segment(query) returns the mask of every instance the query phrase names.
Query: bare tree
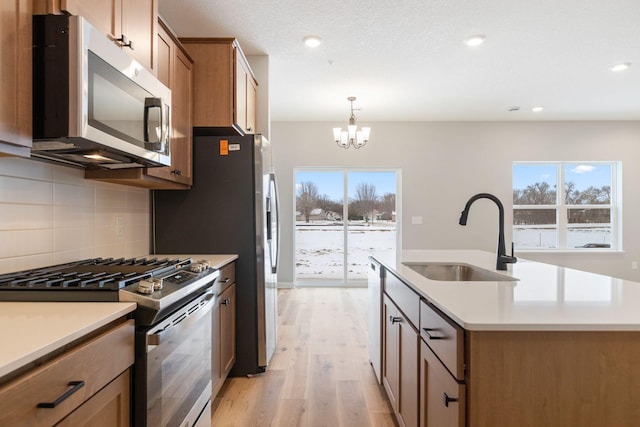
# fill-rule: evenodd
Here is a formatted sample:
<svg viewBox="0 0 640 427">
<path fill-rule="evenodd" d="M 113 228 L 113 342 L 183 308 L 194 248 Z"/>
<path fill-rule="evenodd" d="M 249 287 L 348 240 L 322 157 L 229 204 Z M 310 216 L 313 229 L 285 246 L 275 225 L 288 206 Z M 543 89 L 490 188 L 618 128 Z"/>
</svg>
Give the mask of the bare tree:
<svg viewBox="0 0 640 427">
<path fill-rule="evenodd" d="M 389 220 L 393 219 L 393 213 L 396 209 L 396 194 L 392 193 L 385 193 L 380 200 L 378 209 L 382 212 L 382 219 Z"/>
<path fill-rule="evenodd" d="M 356 193 L 352 204 L 354 209 L 368 222 L 370 217 L 373 222 L 373 214 L 378 201 L 375 185 L 370 183 L 359 183 L 356 188 Z"/>
<path fill-rule="evenodd" d="M 528 186 L 524 189 L 513 189 L 513 203 L 519 205 L 554 205 L 556 202 L 556 191 L 555 186 L 551 187 L 547 182 L 539 182 Z"/>
<path fill-rule="evenodd" d="M 316 206 L 319 196 L 317 186 L 312 181 L 304 181 L 299 184 L 296 199 L 296 208 L 300 213 L 304 215 L 306 223 L 309 223 L 311 212 Z"/>
<path fill-rule="evenodd" d="M 326 219 L 330 219 L 341 218 L 343 213 L 343 203 L 332 200 L 326 195 L 318 196 L 317 207 L 323 210 Z"/>
</svg>

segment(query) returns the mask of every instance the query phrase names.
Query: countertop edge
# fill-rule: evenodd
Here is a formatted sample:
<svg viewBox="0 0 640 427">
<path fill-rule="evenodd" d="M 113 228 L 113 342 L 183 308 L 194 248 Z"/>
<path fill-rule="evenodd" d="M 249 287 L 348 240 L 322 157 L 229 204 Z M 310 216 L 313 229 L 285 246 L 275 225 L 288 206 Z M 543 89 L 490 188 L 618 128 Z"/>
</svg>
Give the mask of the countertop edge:
<svg viewBox="0 0 640 427">
<path fill-rule="evenodd" d="M 73 331 L 73 332 L 60 337 L 28 352 L 23 355 L 12 360 L 0 367 L 0 383 L 4 376 L 24 367 L 38 359 L 45 356 L 74 341 L 122 317 L 135 310 L 137 306 L 135 303 L 123 302 L 105 303 L 99 302 L 87 304 L 117 304 L 116 309 L 94 321 L 89 322 L 82 327 Z M 53 304 L 51 303 L 23 302 L 22 304 Z M 84 304 L 79 301 L 72 304 Z"/>
<path fill-rule="evenodd" d="M 399 271 L 396 266 L 400 260 L 377 255 L 373 252 L 369 257 L 391 272 L 422 298 L 430 302 L 461 327 L 469 331 L 506 332 L 523 331 L 572 332 L 586 331 L 595 332 L 640 332 L 640 321 L 636 322 L 627 318 L 620 318 L 616 320 L 598 321 L 579 319 L 575 321 L 561 321 L 553 323 L 543 321 L 539 322 L 504 322 L 506 323 L 475 321 L 471 319 L 464 319 L 448 307 L 446 303 L 435 298 Z M 459 251 L 467 253 L 490 254 L 483 251 Z M 455 250 L 442 250 L 450 256 L 454 256 Z M 525 261 L 540 264 L 545 264 L 527 260 Z M 484 264 L 478 267 L 487 268 Z M 425 277 L 424 281 L 429 282 Z"/>
<path fill-rule="evenodd" d="M 157 254 L 147 255 L 147 257 L 154 256 L 173 257 L 177 258 L 182 257 L 188 257 L 194 259 L 195 261 L 203 259 L 208 261 L 211 263 L 211 267 L 218 269 L 238 259 L 240 257 L 236 254 L 190 254 L 192 253 L 184 254 L 161 254 Z"/>
</svg>

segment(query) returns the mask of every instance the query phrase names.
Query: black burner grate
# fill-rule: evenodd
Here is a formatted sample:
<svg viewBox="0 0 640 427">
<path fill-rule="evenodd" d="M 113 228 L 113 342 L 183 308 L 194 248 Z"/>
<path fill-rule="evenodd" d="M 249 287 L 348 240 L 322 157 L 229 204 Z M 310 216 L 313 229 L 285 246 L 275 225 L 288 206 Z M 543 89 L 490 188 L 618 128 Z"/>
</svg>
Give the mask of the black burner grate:
<svg viewBox="0 0 640 427">
<path fill-rule="evenodd" d="M 149 277 L 156 276 L 190 263 L 190 259 L 126 258 L 96 258 L 53 266 L 0 275 L 0 290 L 41 290 L 41 289 L 66 291 L 73 290 L 101 290 L 116 291 L 128 285 Z"/>
</svg>

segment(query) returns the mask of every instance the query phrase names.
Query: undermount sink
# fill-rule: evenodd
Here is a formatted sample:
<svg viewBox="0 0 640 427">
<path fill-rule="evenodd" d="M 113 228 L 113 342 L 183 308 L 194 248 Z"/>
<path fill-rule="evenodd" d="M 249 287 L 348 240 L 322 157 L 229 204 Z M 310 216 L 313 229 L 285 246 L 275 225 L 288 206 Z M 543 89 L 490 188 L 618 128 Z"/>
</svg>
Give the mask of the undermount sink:
<svg viewBox="0 0 640 427">
<path fill-rule="evenodd" d="M 441 263 L 402 263 L 406 266 L 423 276 L 431 280 L 442 281 L 517 281 L 517 278 L 499 274 L 467 264 Z"/>
</svg>

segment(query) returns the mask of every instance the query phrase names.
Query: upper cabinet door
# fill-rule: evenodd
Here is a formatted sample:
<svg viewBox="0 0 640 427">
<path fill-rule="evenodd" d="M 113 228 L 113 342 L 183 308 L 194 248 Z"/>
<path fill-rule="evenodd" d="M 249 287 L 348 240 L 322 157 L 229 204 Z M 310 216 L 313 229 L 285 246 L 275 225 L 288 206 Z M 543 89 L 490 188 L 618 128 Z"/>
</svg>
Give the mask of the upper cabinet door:
<svg viewBox="0 0 640 427">
<path fill-rule="evenodd" d="M 31 28 L 32 2 L 28 0 L 0 1 L 0 24 L 3 40 L 0 46 L 0 96 L 2 100 L 0 104 L 0 155 L 7 154 L 25 156 L 29 156 L 31 144 L 31 119 Z"/>
<path fill-rule="evenodd" d="M 226 135 L 237 134 L 242 135 L 255 133 L 256 113 L 256 90 L 257 82 L 249 65 L 237 41 L 232 38 L 180 38 L 182 43 L 194 61 L 194 84 L 197 89 L 194 94 L 194 127 L 207 128 L 214 135 Z"/>
<path fill-rule="evenodd" d="M 52 12 L 56 13 L 63 12 L 84 17 L 94 26 L 113 40 L 124 49 L 130 56 L 154 73 L 156 69 L 156 60 L 154 52 L 157 30 L 157 0 L 57 0 L 59 3 L 58 7 L 54 7 Z"/>
<path fill-rule="evenodd" d="M 60 0 L 60 12 L 65 12 L 74 15 L 83 16 L 97 29 L 115 40 L 122 34 L 121 16 L 122 12 L 122 0 Z"/>
<path fill-rule="evenodd" d="M 158 29 L 157 22 L 158 17 L 157 10 L 157 0 L 122 0 L 122 33 L 133 45 L 129 52 L 132 57 L 150 70 L 155 72 L 156 68 L 156 59 L 154 55 Z"/>
</svg>

